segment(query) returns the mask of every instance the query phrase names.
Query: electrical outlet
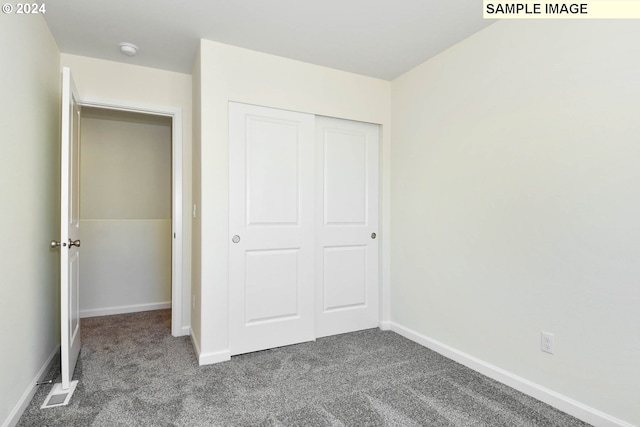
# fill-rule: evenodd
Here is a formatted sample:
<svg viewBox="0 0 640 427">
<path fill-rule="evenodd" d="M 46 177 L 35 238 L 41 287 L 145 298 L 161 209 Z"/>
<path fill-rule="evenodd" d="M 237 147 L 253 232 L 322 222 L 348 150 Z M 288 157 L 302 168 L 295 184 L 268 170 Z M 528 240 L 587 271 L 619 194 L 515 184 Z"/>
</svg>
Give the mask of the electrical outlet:
<svg viewBox="0 0 640 427">
<path fill-rule="evenodd" d="M 554 354 L 555 348 L 554 339 L 554 335 L 551 333 L 545 332 L 541 332 L 541 351 L 544 352 L 551 354 Z"/>
</svg>

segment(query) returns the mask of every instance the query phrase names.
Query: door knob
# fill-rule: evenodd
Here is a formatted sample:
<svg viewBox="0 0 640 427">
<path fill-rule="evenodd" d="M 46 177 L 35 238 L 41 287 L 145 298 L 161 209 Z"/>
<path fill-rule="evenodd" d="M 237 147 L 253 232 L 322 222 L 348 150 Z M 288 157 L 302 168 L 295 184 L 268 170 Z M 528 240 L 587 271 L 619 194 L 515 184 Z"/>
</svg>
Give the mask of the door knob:
<svg viewBox="0 0 640 427">
<path fill-rule="evenodd" d="M 240 236 L 238 235 L 234 235 L 232 239 L 232 242 L 235 243 L 239 243 L 240 241 Z"/>
<path fill-rule="evenodd" d="M 54 249 L 60 246 L 60 242 L 59 241 L 51 240 L 50 245 L 50 247 Z"/>
<path fill-rule="evenodd" d="M 371 233 L 371 239 L 376 239 L 377 236 L 376 233 Z"/>
<path fill-rule="evenodd" d="M 81 241 L 79 240 L 73 240 L 69 239 L 69 248 L 71 248 L 73 246 L 80 247 L 81 243 Z"/>
</svg>

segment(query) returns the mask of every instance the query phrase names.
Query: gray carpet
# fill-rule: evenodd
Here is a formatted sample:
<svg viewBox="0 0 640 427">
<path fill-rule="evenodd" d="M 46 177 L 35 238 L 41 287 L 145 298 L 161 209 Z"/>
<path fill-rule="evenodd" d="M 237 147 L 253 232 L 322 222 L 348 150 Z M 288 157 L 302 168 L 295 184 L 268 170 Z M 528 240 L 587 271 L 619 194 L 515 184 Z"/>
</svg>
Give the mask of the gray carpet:
<svg viewBox="0 0 640 427">
<path fill-rule="evenodd" d="M 41 386 L 19 422 L 19 426 L 402 426 L 585 426 L 588 425 L 547 405 L 476 373 L 396 334 L 375 329 L 325 338 L 312 342 L 234 357 L 228 362 L 199 368 L 188 337 L 174 338 L 170 336 L 170 310 L 84 319 L 82 325 L 83 345 L 75 376 L 80 382 L 70 404 L 64 407 L 39 410 L 51 386 Z M 50 375 L 55 376 L 60 368 L 54 367 Z"/>
</svg>

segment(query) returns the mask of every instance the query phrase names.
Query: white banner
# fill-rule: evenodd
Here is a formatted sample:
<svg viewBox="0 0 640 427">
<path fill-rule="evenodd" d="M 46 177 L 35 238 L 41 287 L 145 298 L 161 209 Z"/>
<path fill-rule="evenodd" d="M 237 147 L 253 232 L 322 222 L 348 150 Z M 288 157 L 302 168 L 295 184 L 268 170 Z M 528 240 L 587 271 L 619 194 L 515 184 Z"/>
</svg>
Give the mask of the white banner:
<svg viewBox="0 0 640 427">
<path fill-rule="evenodd" d="M 483 0 L 483 18 L 488 19 L 636 19 L 640 18 L 640 0 L 599 0 L 575 2 L 541 1 L 497 1 Z"/>
</svg>

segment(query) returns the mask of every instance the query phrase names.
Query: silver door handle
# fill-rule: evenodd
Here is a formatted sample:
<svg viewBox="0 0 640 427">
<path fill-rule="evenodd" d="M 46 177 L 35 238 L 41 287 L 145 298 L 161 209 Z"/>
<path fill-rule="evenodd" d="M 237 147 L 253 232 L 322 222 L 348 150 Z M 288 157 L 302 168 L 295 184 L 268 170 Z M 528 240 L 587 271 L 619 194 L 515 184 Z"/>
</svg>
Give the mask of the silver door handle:
<svg viewBox="0 0 640 427">
<path fill-rule="evenodd" d="M 239 243 L 240 241 L 240 236 L 238 235 L 234 235 L 232 238 L 232 242 L 235 243 Z"/>
<path fill-rule="evenodd" d="M 69 239 L 69 248 L 71 248 L 73 246 L 80 247 L 81 243 L 81 241 L 79 240 L 73 240 Z"/>
<path fill-rule="evenodd" d="M 377 236 L 376 233 L 371 233 L 371 239 L 376 239 Z"/>
<path fill-rule="evenodd" d="M 60 243 L 59 241 L 51 240 L 50 245 L 51 248 L 54 249 L 60 247 Z"/>
</svg>

